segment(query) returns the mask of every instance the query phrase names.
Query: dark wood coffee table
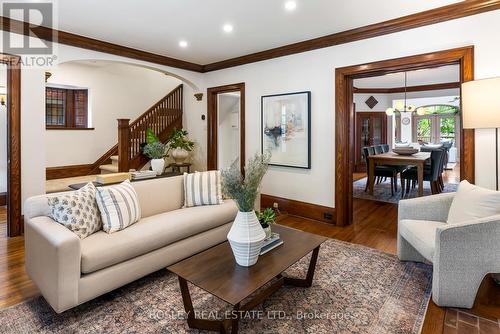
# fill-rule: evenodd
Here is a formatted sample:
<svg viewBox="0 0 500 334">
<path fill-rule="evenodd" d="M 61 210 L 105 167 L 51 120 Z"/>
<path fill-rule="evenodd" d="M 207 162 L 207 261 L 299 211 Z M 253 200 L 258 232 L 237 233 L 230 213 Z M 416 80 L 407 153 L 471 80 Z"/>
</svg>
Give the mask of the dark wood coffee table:
<svg viewBox="0 0 500 334">
<path fill-rule="evenodd" d="M 238 333 L 238 322 L 242 312 L 252 310 L 274 292 L 284 285 L 291 285 L 301 287 L 311 287 L 320 246 L 328 238 L 277 225 L 273 225 L 273 231 L 277 232 L 284 241 L 284 244 L 261 256 L 256 264 L 250 267 L 242 267 L 236 264 L 230 246 L 227 241 L 168 267 L 168 270 L 178 275 L 179 282 L 189 327 L 194 328 L 228 333 L 230 328 L 232 333 Z M 230 319 L 214 320 L 196 318 L 187 282 L 189 282 L 232 305 L 233 309 Z M 304 279 L 287 277 L 282 274 L 285 270 L 312 251 L 312 255 L 307 273 Z M 271 285 L 261 291 L 249 301 L 242 306 L 240 302 L 274 279 Z"/>
</svg>

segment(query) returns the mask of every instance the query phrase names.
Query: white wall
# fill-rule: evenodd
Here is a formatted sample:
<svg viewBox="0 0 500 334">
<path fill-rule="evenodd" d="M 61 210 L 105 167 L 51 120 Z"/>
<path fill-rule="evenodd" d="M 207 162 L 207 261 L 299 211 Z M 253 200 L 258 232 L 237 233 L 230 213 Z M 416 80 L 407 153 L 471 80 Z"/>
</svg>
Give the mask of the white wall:
<svg viewBox="0 0 500 334">
<path fill-rule="evenodd" d="M 21 134 L 22 152 L 21 158 L 22 196 L 23 202 L 28 197 L 45 193 L 46 144 L 45 115 L 45 71 L 50 69 L 29 67 L 22 65 L 21 70 Z M 184 123 L 198 119 L 204 110 L 205 106 L 194 98 L 192 94 L 200 92 L 201 74 L 193 72 L 145 62 L 93 51 L 62 45 L 56 45 L 58 62 L 62 63 L 75 60 L 99 60 L 118 61 L 126 63 L 139 65 L 148 68 L 156 69 L 176 76 L 184 81 L 184 109 L 189 112 L 189 116 L 184 115 Z M 10 34 L 12 39 L 19 41 L 24 37 L 16 34 Z M 0 43 L 4 35 L 0 34 Z"/>
<path fill-rule="evenodd" d="M 356 112 L 385 112 L 386 109 L 392 106 L 391 94 L 373 94 L 357 93 L 353 95 L 353 100 L 355 104 L 355 108 Z M 379 102 L 374 106 L 372 110 L 365 102 L 371 95 Z"/>
<path fill-rule="evenodd" d="M 334 206 L 334 143 L 335 139 L 334 116 L 334 69 L 340 67 L 470 45 L 475 45 L 475 78 L 500 76 L 500 45 L 497 32 L 500 28 L 500 10 L 425 27 L 280 58 L 204 74 L 192 72 L 63 45 L 58 46 L 58 62 L 89 59 L 116 60 L 154 68 L 180 76 L 186 82 L 184 94 L 184 123 L 197 145 L 194 155 L 195 169 L 202 170 L 206 164 L 206 121 L 201 120 L 201 115 L 206 113 L 206 95 L 201 103 L 193 98 L 193 93 L 206 92 L 207 87 L 240 82 L 246 82 L 246 149 L 247 157 L 260 150 L 260 97 L 267 94 L 312 90 L 312 170 L 306 170 L 272 167 L 263 182 L 263 193 L 329 206 Z M 23 67 L 21 83 L 22 135 L 22 198 L 45 193 L 46 137 L 44 118 L 44 69 L 38 69 Z M 494 188 L 495 170 L 494 148 L 494 130 L 476 130 L 476 184 Z M 17 34 L 13 38 L 23 38 Z"/>
<path fill-rule="evenodd" d="M 182 82 L 178 79 L 159 72 L 130 65 L 98 62 L 94 64 L 90 63 L 70 62 L 61 64 L 50 71 L 52 75 L 48 81 L 49 86 L 59 85 L 89 88 L 89 111 L 91 122 L 90 127 L 94 127 L 94 130 L 46 130 L 47 167 L 93 163 L 117 143 L 117 118 L 128 118 L 133 121 L 155 103 Z"/>
<path fill-rule="evenodd" d="M 217 151 L 218 157 L 218 169 L 225 169 L 229 167 L 237 160 L 239 161 L 239 154 L 240 150 L 239 146 L 240 132 L 240 123 L 239 119 L 240 99 L 239 93 L 223 93 L 218 95 L 218 128 L 217 132 L 218 138 L 218 147 Z"/>
<path fill-rule="evenodd" d="M 500 75 L 500 45 L 497 32 L 500 28 L 500 10 L 411 30 L 308 52 L 228 69 L 207 73 L 204 78 L 205 86 L 209 87 L 240 82 L 246 82 L 246 148 L 248 156 L 260 150 L 260 97 L 264 95 L 308 90 L 312 91 L 312 170 L 301 170 L 272 167 L 264 179 L 262 193 L 328 206 L 334 206 L 334 156 L 335 131 L 334 124 L 334 68 L 471 45 L 475 45 L 475 78 L 491 77 Z M 494 162 L 491 158 L 494 151 L 494 130 L 478 130 L 476 148 L 476 184 L 494 188 Z M 199 139 L 207 137 L 203 127 L 196 123 L 191 125 Z"/>
</svg>

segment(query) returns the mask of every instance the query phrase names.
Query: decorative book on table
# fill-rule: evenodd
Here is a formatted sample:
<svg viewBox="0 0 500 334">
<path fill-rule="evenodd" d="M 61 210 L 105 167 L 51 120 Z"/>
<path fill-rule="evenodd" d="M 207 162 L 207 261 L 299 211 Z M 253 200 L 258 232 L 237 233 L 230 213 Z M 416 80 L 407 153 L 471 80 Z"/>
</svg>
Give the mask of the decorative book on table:
<svg viewBox="0 0 500 334">
<path fill-rule="evenodd" d="M 284 243 L 279 234 L 274 232 L 273 232 L 270 238 L 265 239 L 262 247 L 260 252 L 260 256 L 266 253 L 283 244 Z"/>
<path fill-rule="evenodd" d="M 132 172 L 130 173 L 133 180 L 137 180 L 144 179 L 153 178 L 157 176 L 156 171 L 146 170 L 144 171 L 138 171 Z"/>
</svg>

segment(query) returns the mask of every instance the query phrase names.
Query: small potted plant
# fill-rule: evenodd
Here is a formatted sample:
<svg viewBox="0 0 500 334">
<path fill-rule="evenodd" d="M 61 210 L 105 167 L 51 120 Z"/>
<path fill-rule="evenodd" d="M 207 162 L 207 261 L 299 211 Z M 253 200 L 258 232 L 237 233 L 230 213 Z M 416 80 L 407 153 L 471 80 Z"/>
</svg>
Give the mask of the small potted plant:
<svg viewBox="0 0 500 334">
<path fill-rule="evenodd" d="M 223 193 L 228 197 L 233 199 L 237 204 L 239 211 L 232 225 L 227 237 L 236 260 L 237 264 L 247 267 L 254 265 L 257 262 L 262 245 L 266 237 L 266 235 L 254 211 L 255 201 L 258 194 L 261 181 L 267 171 L 270 155 L 267 153 L 263 155 L 257 154 L 249 160 L 245 167 L 244 171 L 245 177 L 243 177 L 239 167 L 239 163 L 235 162 L 226 170 L 222 171 L 222 185 Z"/>
<path fill-rule="evenodd" d="M 176 164 L 182 164 L 188 157 L 194 146 L 194 142 L 190 141 L 187 137 L 188 133 L 186 130 L 182 129 L 178 130 L 174 129 L 168 141 L 168 148 Z"/>
<path fill-rule="evenodd" d="M 266 234 L 266 239 L 270 238 L 272 234 L 271 225 L 275 223 L 276 219 L 276 215 L 273 209 L 271 208 L 266 208 L 264 211 L 260 212 L 256 212 L 258 218 L 260 223 Z"/>
<path fill-rule="evenodd" d="M 152 170 L 156 172 L 157 175 L 161 175 L 163 173 L 165 166 L 165 162 L 164 158 L 166 155 L 166 146 L 159 141 L 153 141 L 155 142 L 147 143 L 143 148 L 143 154 L 147 156 L 147 157 L 151 159 L 151 166 Z"/>
</svg>

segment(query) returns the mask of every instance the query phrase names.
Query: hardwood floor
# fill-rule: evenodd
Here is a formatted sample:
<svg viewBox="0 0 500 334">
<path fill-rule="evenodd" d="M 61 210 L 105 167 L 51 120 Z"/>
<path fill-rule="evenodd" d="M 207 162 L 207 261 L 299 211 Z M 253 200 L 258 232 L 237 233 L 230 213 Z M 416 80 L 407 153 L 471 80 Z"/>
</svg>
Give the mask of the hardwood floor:
<svg viewBox="0 0 500 334">
<path fill-rule="evenodd" d="M 20 236 L 7 239 L 6 208 L 1 206 L 0 211 L 0 308 L 11 306 L 37 295 L 38 291 L 26 274 L 24 263 L 24 237 Z"/>
<path fill-rule="evenodd" d="M 284 214 L 279 217 L 279 223 L 288 226 L 329 237 L 370 247 L 392 254 L 396 254 L 397 212 L 397 205 L 393 204 L 359 199 L 354 199 L 354 224 L 346 227 L 339 227 L 329 224 Z M 487 334 L 499 333 L 498 320 L 500 316 L 500 287 L 488 276 L 481 286 L 473 309 L 467 310 L 444 309 L 437 306 L 431 301 L 429 305 L 424 324 L 422 334 L 482 333 Z M 0 207 L 0 308 L 11 306 L 37 295 L 38 291 L 27 276 L 24 267 L 24 237 L 6 238 L 5 209 Z M 476 318 L 474 314 L 485 318 Z M 470 326 L 475 321 L 476 327 Z"/>
<path fill-rule="evenodd" d="M 397 205 L 394 204 L 354 198 L 354 223 L 346 227 L 338 227 L 328 224 L 293 216 L 284 216 L 280 218 L 279 223 L 291 227 L 345 241 L 363 245 L 396 255 L 397 245 Z M 493 282 L 491 277 L 487 276 L 483 281 L 478 293 L 475 304 L 471 310 L 458 310 L 463 314 L 476 323 L 474 328 L 470 327 L 471 324 L 456 318 L 457 310 L 440 308 L 430 300 L 421 334 L 430 334 L 441 333 L 445 334 L 464 333 L 500 334 L 499 320 L 500 316 L 500 286 Z M 451 319 L 457 319 L 454 323 Z"/>
</svg>

